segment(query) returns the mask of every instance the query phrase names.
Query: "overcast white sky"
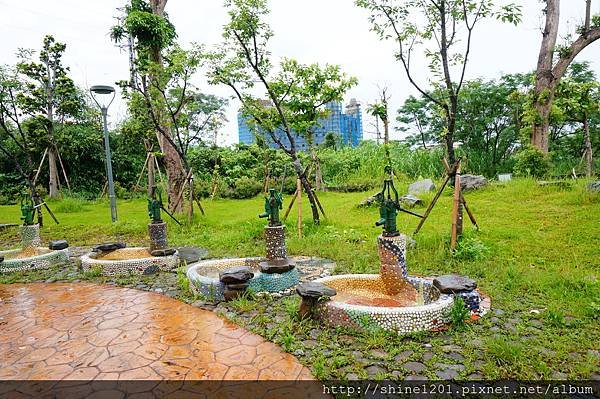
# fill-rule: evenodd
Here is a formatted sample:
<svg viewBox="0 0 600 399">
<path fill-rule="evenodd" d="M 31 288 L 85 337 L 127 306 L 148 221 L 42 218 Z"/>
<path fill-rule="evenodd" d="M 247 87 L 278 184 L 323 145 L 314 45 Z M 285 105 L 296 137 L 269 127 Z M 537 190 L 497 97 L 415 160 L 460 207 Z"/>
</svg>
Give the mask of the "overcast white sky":
<svg viewBox="0 0 600 399">
<path fill-rule="evenodd" d="M 323 63 L 340 64 L 345 72 L 359 79 L 359 84 L 347 94 L 346 101 L 353 97 L 365 106 L 378 98 L 378 87 L 388 86 L 391 94 L 391 108 L 395 113 L 407 96 L 416 92 L 410 85 L 401 67 L 393 58 L 394 44 L 379 42 L 374 33 L 370 32 L 366 12 L 354 6 L 353 0 L 271 0 L 270 24 L 275 33 L 271 43 L 273 57 L 292 57 L 303 63 Z M 108 33 L 118 14 L 116 8 L 124 5 L 126 0 L 19 0 L 0 0 L 0 52 L 3 63 L 13 64 L 16 59 L 14 55 L 18 48 L 40 49 L 43 35 L 52 34 L 58 40 L 67 44 L 65 63 L 70 67 L 74 80 L 82 87 L 98 84 L 110 84 L 128 78 L 128 56 L 111 43 Z M 466 78 L 495 78 L 504 73 L 527 72 L 535 68 L 541 38 L 542 6 L 539 0 L 514 0 L 523 6 L 523 22 L 517 27 L 492 21 L 480 24 L 476 30 Z M 180 44 L 185 47 L 191 42 L 214 44 L 219 43 L 222 27 L 228 19 L 221 0 L 168 0 L 167 11 L 178 32 Z M 563 0 L 561 32 L 573 31 L 583 18 L 585 0 Z M 229 122 L 220 135 L 220 144 L 237 143 L 237 103 L 232 102 L 228 114 Z M 600 43 L 595 43 L 579 55 L 578 61 L 588 60 L 596 74 L 600 76 Z M 229 97 L 231 93 L 224 87 L 206 86 L 204 76 L 198 76 L 195 83 L 207 92 Z M 120 100 L 110 110 L 112 126 L 125 116 L 126 108 Z M 371 122 L 368 118 L 364 121 L 365 138 L 374 138 Z M 418 81 L 425 83 L 427 75 L 425 71 L 417 71 L 415 75 Z M 600 0 L 593 0 L 593 13 L 600 13 Z"/>
</svg>

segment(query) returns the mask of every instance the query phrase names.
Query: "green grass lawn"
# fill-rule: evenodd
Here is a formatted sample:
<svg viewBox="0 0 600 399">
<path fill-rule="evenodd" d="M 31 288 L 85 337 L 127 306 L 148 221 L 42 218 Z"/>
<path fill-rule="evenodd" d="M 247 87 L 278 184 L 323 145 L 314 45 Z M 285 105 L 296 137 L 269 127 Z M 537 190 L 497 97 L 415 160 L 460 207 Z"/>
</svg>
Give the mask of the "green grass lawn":
<svg viewBox="0 0 600 399">
<path fill-rule="evenodd" d="M 476 279 L 482 291 L 492 297 L 492 307 L 504 310 L 504 320 L 516 315 L 515 328 L 491 332 L 488 316 L 466 331 L 451 331 L 455 342 L 465 342 L 467 362 L 483 357 L 485 364 L 481 371 L 487 378 L 548 378 L 557 370 L 575 378 L 587 378 L 600 370 L 600 208 L 600 196 L 586 193 L 584 181 L 575 182 L 571 190 L 537 186 L 533 180 L 516 180 L 505 185 L 495 185 L 465 195 L 482 230 L 477 233 L 465 217 L 465 233 L 458 253 L 453 257 L 448 250 L 452 193 L 447 189 L 417 238 L 417 248 L 408 252 L 409 273 L 429 276 L 450 273 L 464 274 Z M 338 266 L 336 273 L 377 273 L 379 264 L 375 239 L 381 230 L 373 226 L 378 217 L 377 208 L 357 208 L 357 204 L 371 193 L 321 193 L 320 197 L 329 219 L 314 227 L 310 219 L 305 219 L 302 239 L 297 238 L 295 210 L 288 221 L 288 252 L 295 255 L 313 255 L 335 260 Z M 262 234 L 265 222 L 256 216 L 263 210 L 263 199 L 257 198 L 250 200 L 225 200 L 203 201 L 207 216 L 196 215 L 192 226 L 180 227 L 169 221 L 169 239 L 174 246 L 193 245 L 208 248 L 212 257 L 263 255 L 264 249 Z M 47 215 L 41 237 L 45 240 L 67 238 L 72 246 L 92 245 L 104 241 L 123 240 L 132 245 L 145 243 L 147 219 L 145 200 L 118 200 L 119 222 L 111 226 L 108 202 L 92 203 L 68 200 L 49 204 L 61 222 L 56 226 Z M 0 223 L 18 222 L 20 213 L 18 206 L 0 206 Z M 17 229 L 0 231 L 0 242 L 3 250 L 18 244 Z M 406 214 L 399 214 L 398 225 L 401 231 L 411 235 L 419 220 Z M 530 329 L 527 323 L 534 318 L 542 323 L 540 329 Z M 476 337 L 484 340 L 483 348 L 469 345 Z M 310 217 L 308 201 L 304 199 L 303 215 Z M 325 359 L 319 368 L 336 368 Z M 408 184 L 399 184 L 399 192 L 404 192 Z"/>
</svg>

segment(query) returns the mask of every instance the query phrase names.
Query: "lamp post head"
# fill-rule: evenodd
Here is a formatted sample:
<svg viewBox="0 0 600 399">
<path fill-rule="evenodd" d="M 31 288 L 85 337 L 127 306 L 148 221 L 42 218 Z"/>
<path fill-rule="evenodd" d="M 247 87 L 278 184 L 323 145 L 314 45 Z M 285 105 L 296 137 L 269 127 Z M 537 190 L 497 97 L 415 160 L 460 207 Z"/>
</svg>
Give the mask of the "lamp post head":
<svg viewBox="0 0 600 399">
<path fill-rule="evenodd" d="M 103 110 L 107 110 L 111 104 L 115 97 L 115 90 L 112 86 L 104 85 L 95 85 L 90 87 L 90 91 L 92 98 L 97 105 Z M 108 98 L 112 93 L 112 96 L 108 102 Z M 99 99 L 103 99 L 103 101 L 99 101 Z"/>
</svg>

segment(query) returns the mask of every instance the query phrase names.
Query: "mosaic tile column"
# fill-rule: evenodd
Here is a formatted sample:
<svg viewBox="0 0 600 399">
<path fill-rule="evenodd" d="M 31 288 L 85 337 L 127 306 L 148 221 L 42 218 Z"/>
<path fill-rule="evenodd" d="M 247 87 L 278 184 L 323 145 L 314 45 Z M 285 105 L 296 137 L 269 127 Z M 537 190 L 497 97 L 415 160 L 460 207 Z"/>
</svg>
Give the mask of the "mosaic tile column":
<svg viewBox="0 0 600 399">
<path fill-rule="evenodd" d="M 269 260 L 282 259 L 287 257 L 285 238 L 285 225 L 275 226 L 274 227 L 268 226 L 265 227 L 266 251 L 266 258 Z"/>
<path fill-rule="evenodd" d="M 40 232 L 40 228 L 39 224 L 34 224 L 36 225 L 20 226 L 20 232 L 21 236 L 22 248 L 37 247 L 41 246 Z"/>
<path fill-rule="evenodd" d="M 406 260 L 406 237 L 403 235 L 392 237 L 386 237 L 381 234 L 378 238 L 378 245 L 380 261 L 380 275 L 386 290 L 389 295 L 396 295 L 408 286 L 412 287 L 406 279 L 408 275 Z"/>
<path fill-rule="evenodd" d="M 261 272 L 269 274 L 277 273 L 279 274 L 287 272 L 294 269 L 295 265 L 287 256 L 285 240 L 285 228 L 284 224 L 279 226 L 265 226 L 266 254 L 267 261 L 259 264 Z"/>
<path fill-rule="evenodd" d="M 150 251 L 166 249 L 168 248 L 167 233 L 167 222 L 161 222 L 159 223 L 148 223 L 148 231 L 150 239 Z"/>
</svg>

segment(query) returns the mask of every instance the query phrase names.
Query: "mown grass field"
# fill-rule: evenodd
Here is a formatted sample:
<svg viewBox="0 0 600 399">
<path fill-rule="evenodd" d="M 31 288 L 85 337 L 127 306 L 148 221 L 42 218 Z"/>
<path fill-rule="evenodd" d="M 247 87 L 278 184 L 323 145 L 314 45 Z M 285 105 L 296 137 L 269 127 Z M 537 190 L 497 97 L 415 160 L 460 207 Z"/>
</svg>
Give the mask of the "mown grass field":
<svg viewBox="0 0 600 399">
<path fill-rule="evenodd" d="M 472 348 L 465 353 L 481 358 L 475 351 L 483 351 L 486 364 L 482 371 L 486 378 L 514 378 L 527 379 L 550 378 L 555 370 L 574 378 L 587 378 L 600 371 L 600 205 L 600 195 L 587 193 L 584 181 L 574 182 L 571 189 L 540 187 L 533 180 L 516 180 L 505 185 L 496 184 L 465 195 L 478 220 L 481 230 L 477 233 L 465 217 L 465 234 L 459 252 L 453 256 L 448 249 L 450 227 L 451 191 L 447 190 L 416 239 L 417 247 L 408 253 L 409 272 L 416 275 L 465 274 L 477 280 L 480 288 L 492 298 L 492 307 L 502 309 L 507 318 L 517 314 L 516 328 L 492 331 L 486 317 L 469 330 L 452 332 L 455 342 L 464 342 L 466 346 L 476 338 L 485 340 L 482 348 Z M 314 255 L 335 260 L 338 266 L 336 273 L 376 273 L 378 269 L 376 237 L 381 230 L 373 226 L 378 217 L 377 208 L 357 208 L 357 204 L 372 193 L 321 193 L 320 197 L 328 217 L 320 226 L 313 226 L 307 202 L 304 198 L 304 238 L 297 238 L 295 209 L 288 221 L 288 251 L 292 254 Z M 263 255 L 264 248 L 262 234 L 264 222 L 256 216 L 263 210 L 263 199 L 257 198 L 249 200 L 225 200 L 203 201 L 207 216 L 196 214 L 193 225 L 181 227 L 169 221 L 170 242 L 174 245 L 193 245 L 208 248 L 212 257 Z M 42 236 L 44 240 L 66 238 L 72 246 L 84 246 L 117 239 L 132 245 L 145 243 L 147 218 L 145 200 L 118 201 L 119 222 L 111 226 L 107 202 L 88 203 L 70 199 L 50 204 L 61 223 L 56 225 L 46 216 Z M 0 232 L 0 247 L 5 250 L 18 244 L 18 234 L 16 228 Z M 19 222 L 19 206 L 1 206 L 0 223 Z M 411 235 L 419 220 L 406 214 L 399 214 L 398 225 L 401 231 Z M 542 324 L 536 333 L 527 327 L 530 319 L 540 320 Z M 399 192 L 404 192 L 408 183 L 398 183 Z M 425 206 L 416 208 L 417 212 L 424 213 Z M 336 366 L 325 362 L 325 368 Z M 381 346 L 391 345 L 383 340 Z"/>
</svg>

